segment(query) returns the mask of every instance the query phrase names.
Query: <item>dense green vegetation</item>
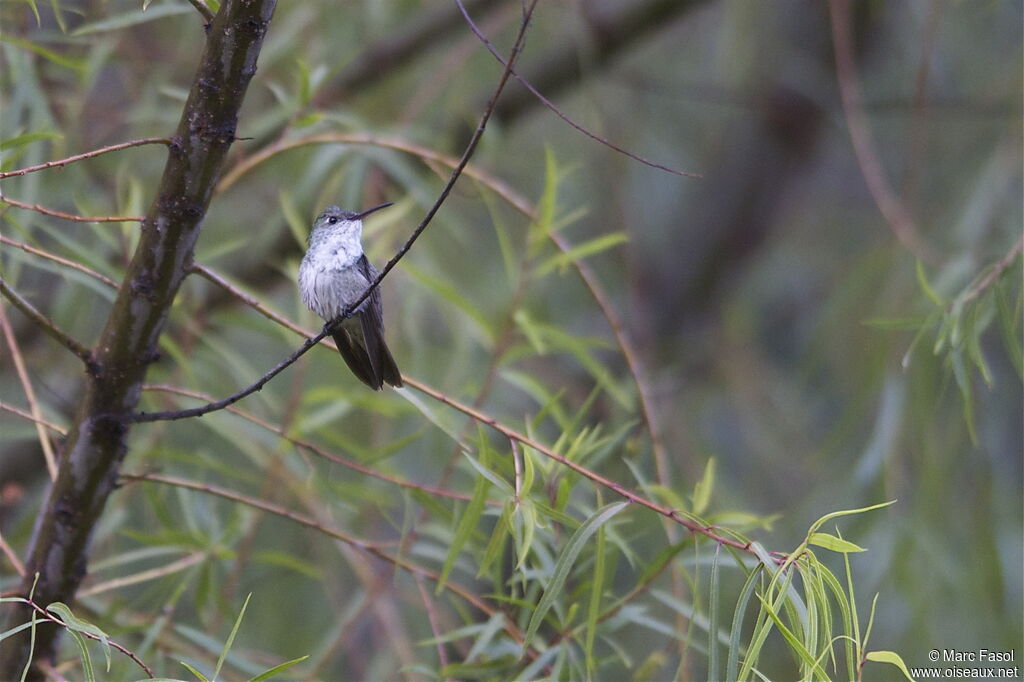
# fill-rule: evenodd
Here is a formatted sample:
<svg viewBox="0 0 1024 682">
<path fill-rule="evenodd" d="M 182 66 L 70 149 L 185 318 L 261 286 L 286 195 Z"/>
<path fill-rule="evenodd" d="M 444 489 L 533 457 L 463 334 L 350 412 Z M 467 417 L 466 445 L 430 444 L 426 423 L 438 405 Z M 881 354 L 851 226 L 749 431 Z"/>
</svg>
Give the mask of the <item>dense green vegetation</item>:
<svg viewBox="0 0 1024 682">
<path fill-rule="evenodd" d="M 604 0 L 582 3 L 464 1 L 478 29 L 551 106 L 502 70 L 453 2 L 280 2 L 264 34 L 250 13 L 273 4 L 207 0 L 25 0 L 0 3 L 0 328 L 0 677 L 23 668 L 26 645 L 40 665 L 27 673 L 78 679 L 378 679 L 892 680 L 931 662 L 928 651 L 1022 651 L 1022 228 L 1020 3 L 897 3 Z M 321 321 L 301 305 L 295 279 L 312 218 L 328 203 L 358 209 L 395 202 L 367 221 L 363 243 L 378 268 L 405 252 L 382 282 L 388 340 L 408 385 L 373 393 L 350 374 L 335 350 L 315 346 L 252 394 L 203 416 L 143 421 L 132 413 L 192 409 L 249 387 L 321 329 Z M 59 472 L 73 491 L 89 460 L 111 472 L 83 505 L 47 491 Z M 33 565 L 73 525 L 92 543 Z M 191 140 L 185 108 L 219 116 Z M 467 150 L 472 154 L 449 196 L 441 193 Z M 61 631 L 56 659 L 47 663 L 48 637 Z M 243 96 L 236 130 L 224 125 Z M 247 58 L 259 61 L 246 93 Z"/>
</svg>

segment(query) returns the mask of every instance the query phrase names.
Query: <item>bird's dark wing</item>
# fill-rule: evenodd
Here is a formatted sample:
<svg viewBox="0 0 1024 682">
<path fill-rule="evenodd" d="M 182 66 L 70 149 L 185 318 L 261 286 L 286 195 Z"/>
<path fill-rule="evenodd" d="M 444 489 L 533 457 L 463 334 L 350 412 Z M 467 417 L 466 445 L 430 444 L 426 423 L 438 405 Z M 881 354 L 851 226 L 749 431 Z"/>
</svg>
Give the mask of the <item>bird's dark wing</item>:
<svg viewBox="0 0 1024 682">
<path fill-rule="evenodd" d="M 379 285 L 369 295 L 360 311 L 360 318 L 365 346 L 365 351 L 372 369 L 376 384 L 376 388 L 380 388 L 382 381 L 396 387 L 402 387 L 401 374 L 386 344 L 384 333 L 382 310 L 382 299 Z M 368 285 L 376 280 L 379 273 L 363 254 L 357 263 L 360 272 L 366 279 Z"/>
</svg>

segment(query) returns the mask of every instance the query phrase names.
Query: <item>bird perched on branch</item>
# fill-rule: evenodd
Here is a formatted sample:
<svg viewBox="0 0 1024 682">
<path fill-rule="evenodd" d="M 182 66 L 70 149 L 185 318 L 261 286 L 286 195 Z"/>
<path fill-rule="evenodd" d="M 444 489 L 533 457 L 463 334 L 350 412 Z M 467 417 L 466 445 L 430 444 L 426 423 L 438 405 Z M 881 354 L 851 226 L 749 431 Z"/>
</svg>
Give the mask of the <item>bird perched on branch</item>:
<svg viewBox="0 0 1024 682">
<path fill-rule="evenodd" d="M 374 390 L 380 390 L 384 382 L 397 388 L 403 385 L 400 372 L 385 342 L 380 288 L 376 287 L 353 311 L 348 310 L 377 278 L 378 272 L 366 257 L 361 244 L 362 218 L 392 204 L 386 203 L 358 213 L 333 206 L 327 207 L 316 219 L 309 237 L 307 251 L 301 262 L 298 282 L 303 303 L 328 323 L 347 312 L 347 316 L 331 332 L 343 359 L 356 377 Z"/>
</svg>

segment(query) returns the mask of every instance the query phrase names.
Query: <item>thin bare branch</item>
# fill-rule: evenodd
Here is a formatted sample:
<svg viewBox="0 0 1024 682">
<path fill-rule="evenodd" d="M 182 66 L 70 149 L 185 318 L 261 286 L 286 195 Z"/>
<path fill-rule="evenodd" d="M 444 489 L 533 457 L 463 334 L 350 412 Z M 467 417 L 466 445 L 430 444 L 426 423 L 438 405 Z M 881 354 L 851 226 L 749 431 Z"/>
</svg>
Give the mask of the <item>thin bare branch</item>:
<svg viewBox="0 0 1024 682">
<path fill-rule="evenodd" d="M 243 175 L 270 158 L 282 152 L 310 145 L 331 143 L 374 146 L 392 149 L 413 155 L 425 160 L 439 163 L 453 169 L 458 166 L 460 159 L 399 138 L 361 133 L 342 133 L 330 132 L 316 134 L 294 139 L 279 141 L 240 161 L 222 177 L 217 186 L 217 193 L 225 192 Z M 529 202 L 517 194 L 503 181 L 472 164 L 467 164 L 462 171 L 465 175 L 484 184 L 512 206 L 525 215 L 532 215 L 533 209 Z"/>
<path fill-rule="evenodd" d="M 76 270 L 96 279 L 111 288 L 118 289 L 118 284 L 114 280 L 96 271 L 69 259 L 64 258 L 45 250 L 20 242 L 11 239 L 0 234 L 0 243 L 16 247 L 28 253 L 50 260 L 68 268 Z"/>
<path fill-rule="evenodd" d="M 976 298 L 993 284 L 1014 261 L 1024 248 L 1024 237 L 1021 237 L 1005 256 L 992 266 L 991 270 L 958 300 L 961 304 L 965 304 Z"/>
<path fill-rule="evenodd" d="M 120 478 L 127 480 L 141 480 L 165 483 L 212 494 L 300 523 L 348 544 L 367 551 L 379 551 L 383 548 L 392 546 L 394 542 L 386 541 L 379 542 L 360 539 L 339 530 L 330 528 L 311 518 L 297 513 L 278 505 L 253 497 L 208 484 L 189 481 L 183 479 L 151 473 L 141 474 L 121 473 Z"/>
<path fill-rule="evenodd" d="M 93 356 L 91 351 L 58 327 L 50 320 L 40 312 L 18 293 L 12 289 L 4 278 L 0 277 L 0 292 L 17 308 L 61 344 L 90 366 L 93 362 Z"/>
<path fill-rule="evenodd" d="M 144 216 L 97 216 L 93 217 L 81 216 L 51 209 L 42 206 L 38 204 L 30 204 L 13 199 L 0 193 L 0 201 L 25 210 L 29 210 L 51 216 L 75 222 L 96 223 L 121 222 L 143 222 Z"/>
<path fill-rule="evenodd" d="M 56 167 L 62 167 L 82 160 L 133 147 L 155 144 L 172 145 L 172 138 L 159 138 L 153 137 L 134 140 L 109 146 L 57 160 L 50 161 L 37 165 L 5 172 L 0 172 L 0 179 L 22 175 Z"/>
<path fill-rule="evenodd" d="M 6 541 L 0 533 L 0 551 L 2 551 L 4 555 L 12 566 L 19 577 L 25 577 L 25 570 L 24 565 L 14 550 Z"/>
<path fill-rule="evenodd" d="M 30 421 L 40 424 L 62 436 L 66 434 L 66 429 L 56 424 L 34 416 L 31 412 L 22 409 L 5 402 L 0 401 L 0 410 L 11 413 Z"/>
<path fill-rule="evenodd" d="M 7 317 L 5 307 L 0 300 L 0 325 L 7 345 L 10 351 L 14 366 L 29 406 L 50 479 L 55 480 L 57 473 L 57 466 L 56 457 L 48 434 L 42 423 L 42 412 L 37 399 L 13 330 Z"/>
<path fill-rule="evenodd" d="M 849 0 L 829 0 L 838 83 L 843 108 L 857 161 L 872 197 L 897 239 L 919 259 L 928 262 L 936 262 L 939 256 L 919 235 L 914 219 L 889 183 L 870 132 L 863 106 L 854 56 L 850 23 L 851 6 Z"/>
<path fill-rule="evenodd" d="M 679 176 L 695 178 L 702 178 L 702 174 L 680 171 L 646 159 L 625 149 L 594 133 L 577 123 L 563 112 L 528 81 L 512 69 L 511 75 L 529 91 L 546 107 L 562 120 L 576 130 L 597 142 L 629 158 L 647 166 Z M 482 32 L 470 16 L 464 5 L 462 0 L 455 0 L 458 7 L 470 29 L 496 60 L 504 66 L 508 66 L 503 58 L 491 42 Z"/>
<path fill-rule="evenodd" d="M 182 571 L 205 560 L 209 555 L 205 552 L 194 552 L 180 559 L 165 565 L 92 585 L 79 590 L 77 597 L 85 597 L 156 579 Z"/>
<path fill-rule="evenodd" d="M 405 255 L 430 223 L 448 197 L 476 149 L 498 100 L 508 81 L 513 67 L 522 49 L 530 18 L 537 1 L 533 0 L 526 8 L 520 29 L 507 64 L 496 88 L 477 126 L 458 163 L 427 214 L 396 253 L 380 271 L 377 277 L 369 285 L 360 297 L 353 302 L 335 319 L 327 323 L 319 334 L 307 340 L 302 346 L 276 365 L 253 384 L 221 400 L 202 406 L 186 410 L 150 413 L 138 413 L 125 419 L 131 422 L 143 422 L 184 419 L 203 415 L 226 407 L 259 390 L 272 379 L 332 332 L 334 328 L 367 298 Z"/>
<path fill-rule="evenodd" d="M 421 576 L 415 575 L 414 577 L 420 597 L 427 615 L 430 627 L 436 641 L 436 645 L 440 666 L 444 667 L 448 665 L 448 658 L 444 642 L 442 638 L 444 631 L 440 626 L 439 619 L 432 597 L 428 592 Z"/>
</svg>

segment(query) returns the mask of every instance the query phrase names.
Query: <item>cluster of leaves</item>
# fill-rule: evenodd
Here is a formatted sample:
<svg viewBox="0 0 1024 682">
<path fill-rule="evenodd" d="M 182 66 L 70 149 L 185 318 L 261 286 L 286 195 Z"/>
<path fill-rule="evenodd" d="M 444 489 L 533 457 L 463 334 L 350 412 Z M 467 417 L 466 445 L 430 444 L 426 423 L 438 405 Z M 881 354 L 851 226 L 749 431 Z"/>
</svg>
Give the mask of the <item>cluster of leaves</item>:
<svg viewBox="0 0 1024 682">
<path fill-rule="evenodd" d="M 1024 344 L 1021 333 L 1021 312 L 1024 308 L 1024 289 L 1020 286 L 1021 278 L 1014 275 L 1020 260 L 1020 242 L 1005 258 L 989 266 L 952 297 L 941 296 L 927 276 L 923 265 L 919 262 L 916 271 L 921 290 L 933 309 L 923 317 L 910 320 L 885 320 L 873 321 L 877 326 L 902 328 L 917 331 L 904 359 L 904 366 L 909 365 L 913 353 L 919 343 L 932 338 L 932 353 L 943 358 L 945 367 L 951 371 L 963 401 L 965 421 L 972 441 L 977 441 L 975 414 L 975 392 L 971 369 L 975 371 L 989 388 L 993 387 L 993 374 L 983 352 L 983 338 L 991 325 L 997 322 L 1005 350 L 1019 378 L 1024 379 Z"/>
</svg>

